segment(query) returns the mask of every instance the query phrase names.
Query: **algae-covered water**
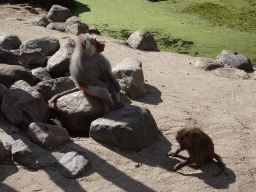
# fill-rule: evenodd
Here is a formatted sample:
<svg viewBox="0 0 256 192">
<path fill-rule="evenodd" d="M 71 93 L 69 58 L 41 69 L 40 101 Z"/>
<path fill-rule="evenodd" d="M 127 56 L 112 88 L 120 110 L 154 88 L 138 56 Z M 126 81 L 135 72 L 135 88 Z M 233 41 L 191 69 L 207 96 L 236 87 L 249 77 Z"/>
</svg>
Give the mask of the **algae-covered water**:
<svg viewBox="0 0 256 192">
<path fill-rule="evenodd" d="M 96 26 L 101 33 L 119 39 L 127 40 L 130 34 L 137 30 L 148 30 L 153 36 L 157 43 L 158 49 L 168 51 L 195 56 L 206 57 L 216 59 L 217 56 L 223 49 L 236 51 L 249 57 L 256 68 L 256 0 L 237 0 L 233 1 L 227 0 L 170 0 L 155 2 L 151 2 L 147 0 L 77 0 L 78 5 L 78 9 L 73 10 L 73 14 L 79 16 L 86 24 Z"/>
</svg>

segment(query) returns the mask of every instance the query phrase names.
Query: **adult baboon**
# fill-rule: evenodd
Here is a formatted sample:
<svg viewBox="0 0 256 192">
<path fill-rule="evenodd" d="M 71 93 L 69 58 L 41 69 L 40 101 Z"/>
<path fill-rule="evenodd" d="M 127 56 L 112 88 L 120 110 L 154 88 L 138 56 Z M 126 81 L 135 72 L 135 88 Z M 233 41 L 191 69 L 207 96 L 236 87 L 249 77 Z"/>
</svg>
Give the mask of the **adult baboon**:
<svg viewBox="0 0 256 192">
<path fill-rule="evenodd" d="M 121 88 L 119 84 L 113 75 L 112 72 L 111 66 L 107 58 L 103 56 L 100 52 L 104 50 L 105 45 L 96 40 L 96 37 L 88 34 L 81 34 L 78 38 L 76 43 L 76 47 L 72 55 L 70 65 L 70 71 L 71 75 L 75 82 L 78 88 L 75 88 L 56 95 L 49 101 L 51 107 L 56 99 L 66 94 L 80 90 L 87 94 L 97 97 L 101 98 L 106 104 L 110 110 L 118 109 L 124 106 L 120 101 L 119 93 Z"/>
<path fill-rule="evenodd" d="M 174 170 L 178 170 L 185 166 L 193 164 L 199 167 L 203 165 L 203 163 L 204 163 L 213 159 L 214 158 L 216 159 L 220 167 L 219 171 L 212 175 L 213 176 L 217 176 L 221 174 L 224 170 L 225 166 L 220 156 L 214 152 L 214 145 L 211 138 L 204 132 L 200 129 L 195 127 L 193 128 L 184 128 L 178 131 L 176 135 L 176 139 L 180 146 L 179 147 L 175 152 L 169 152 L 168 155 L 170 156 L 174 156 L 178 155 L 179 152 L 183 150 L 187 150 L 189 154 L 190 157 L 174 166 Z"/>
</svg>

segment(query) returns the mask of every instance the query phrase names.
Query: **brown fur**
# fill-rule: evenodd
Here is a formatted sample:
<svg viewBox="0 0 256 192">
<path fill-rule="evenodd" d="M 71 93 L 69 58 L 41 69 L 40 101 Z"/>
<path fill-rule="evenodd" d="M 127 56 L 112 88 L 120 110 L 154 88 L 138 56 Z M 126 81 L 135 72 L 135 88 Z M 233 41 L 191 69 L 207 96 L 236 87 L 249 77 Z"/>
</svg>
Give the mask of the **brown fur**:
<svg viewBox="0 0 256 192">
<path fill-rule="evenodd" d="M 168 155 L 170 156 L 174 156 L 178 155 L 179 152 L 183 150 L 187 150 L 189 154 L 189 158 L 181 162 L 174 167 L 174 170 L 178 170 L 185 166 L 194 164 L 195 165 L 199 167 L 201 167 L 204 163 L 209 161 L 215 158 L 217 161 L 220 167 L 221 167 L 219 171 L 214 174 L 213 175 L 213 176 L 217 176 L 221 174 L 224 170 L 225 166 L 220 156 L 214 152 L 214 145 L 211 138 L 204 132 L 201 129 L 197 128 L 183 128 L 177 132 L 176 137 L 177 142 L 180 144 L 179 148 L 174 152 L 169 152 Z"/>
</svg>

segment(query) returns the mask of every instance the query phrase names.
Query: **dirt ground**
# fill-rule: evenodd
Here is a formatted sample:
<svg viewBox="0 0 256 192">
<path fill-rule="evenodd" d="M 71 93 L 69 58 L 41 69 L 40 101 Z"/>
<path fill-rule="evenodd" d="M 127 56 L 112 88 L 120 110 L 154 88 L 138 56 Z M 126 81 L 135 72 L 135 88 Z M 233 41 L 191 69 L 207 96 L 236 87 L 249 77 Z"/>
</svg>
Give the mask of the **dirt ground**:
<svg viewBox="0 0 256 192">
<path fill-rule="evenodd" d="M 155 191 L 159 192 L 172 191 L 178 192 L 197 191 L 215 191 L 250 192 L 256 190 L 256 123 L 255 119 L 256 111 L 256 80 L 231 79 L 217 76 L 211 72 L 198 69 L 190 64 L 194 57 L 167 52 L 146 52 L 132 49 L 112 42 L 114 39 L 104 36 L 97 36 L 98 40 L 107 42 L 104 54 L 110 61 L 113 67 L 126 58 L 134 58 L 140 60 L 142 64 L 146 86 L 147 95 L 143 97 L 125 104 L 130 104 L 148 108 L 155 119 L 161 133 L 148 147 L 138 152 L 127 150 L 122 150 L 116 147 L 97 142 L 91 138 L 84 137 L 72 138 L 72 142 L 64 145 L 52 153 L 58 160 L 64 152 L 73 148 L 85 151 L 91 162 L 91 168 L 87 173 L 77 179 L 67 179 L 61 176 L 55 168 L 49 168 L 35 171 L 14 163 L 6 163 L 0 166 L 0 192 L 15 191 L 28 192 L 61 191 L 74 192 L 109 191 L 113 192 L 126 191 Z M 177 147 L 175 136 L 176 131 L 185 126 L 198 126 L 211 136 L 215 145 L 215 151 L 222 157 L 226 167 L 225 173 L 218 177 L 211 176 L 219 167 L 215 162 L 211 162 L 198 169 L 186 167 L 176 173 L 172 171 L 172 167 L 182 159 L 169 157 L 165 154 Z M 0 31 L 16 34 L 22 41 L 43 35 L 50 35 L 59 39 L 61 44 L 64 41 L 62 37 L 76 38 L 74 35 L 51 30 L 30 24 L 26 20 L 37 16 L 24 9 L 14 9 L 12 5 L 0 5 Z M 8 127 L 1 118 L 1 131 L 7 130 Z M 179 155 L 187 157 L 187 152 L 183 152 Z M 19 18 L 19 20 L 6 18 Z"/>
</svg>

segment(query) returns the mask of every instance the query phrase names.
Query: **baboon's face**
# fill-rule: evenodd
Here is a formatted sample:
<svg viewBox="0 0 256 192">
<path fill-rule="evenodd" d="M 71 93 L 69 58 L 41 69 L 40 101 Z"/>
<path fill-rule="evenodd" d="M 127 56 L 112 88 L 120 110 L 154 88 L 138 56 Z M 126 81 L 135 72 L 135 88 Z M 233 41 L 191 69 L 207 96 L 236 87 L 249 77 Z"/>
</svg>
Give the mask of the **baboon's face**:
<svg viewBox="0 0 256 192">
<path fill-rule="evenodd" d="M 183 150 L 187 149 L 187 145 L 185 140 L 186 136 L 186 130 L 182 129 L 178 131 L 176 135 L 176 140 L 180 145 L 180 149 Z"/>
<path fill-rule="evenodd" d="M 96 40 L 96 37 L 88 34 L 87 34 L 83 36 L 83 40 L 82 43 L 86 53 L 88 53 L 86 54 L 92 56 L 96 53 L 99 53 L 103 51 L 104 51 L 105 44 L 101 43 L 100 42 Z"/>
<path fill-rule="evenodd" d="M 99 52 L 97 53 L 104 51 L 105 44 L 101 43 L 100 42 L 95 39 L 97 38 L 89 40 L 91 41 L 91 42 L 94 46 L 96 50 L 96 52 Z"/>
</svg>

